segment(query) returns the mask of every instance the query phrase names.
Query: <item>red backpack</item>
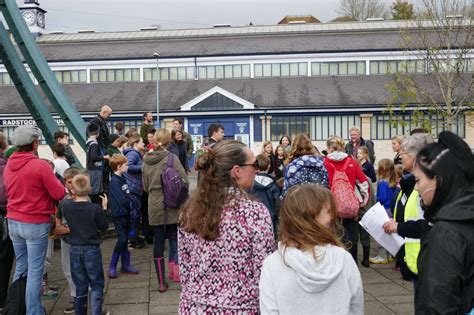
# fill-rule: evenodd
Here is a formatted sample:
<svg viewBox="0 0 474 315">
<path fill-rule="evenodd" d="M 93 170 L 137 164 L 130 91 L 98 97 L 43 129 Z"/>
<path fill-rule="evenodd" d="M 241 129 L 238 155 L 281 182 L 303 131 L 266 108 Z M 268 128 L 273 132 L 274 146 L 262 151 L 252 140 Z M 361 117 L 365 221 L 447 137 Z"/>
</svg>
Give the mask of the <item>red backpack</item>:
<svg viewBox="0 0 474 315">
<path fill-rule="evenodd" d="M 360 204 L 360 202 L 355 193 L 354 188 L 348 179 L 346 172 L 347 167 L 351 159 L 348 156 L 342 170 L 335 170 L 333 178 L 331 187 L 331 191 L 336 200 L 338 207 L 338 214 L 341 218 L 346 219 L 350 219 L 354 218 L 358 215 Z"/>
</svg>

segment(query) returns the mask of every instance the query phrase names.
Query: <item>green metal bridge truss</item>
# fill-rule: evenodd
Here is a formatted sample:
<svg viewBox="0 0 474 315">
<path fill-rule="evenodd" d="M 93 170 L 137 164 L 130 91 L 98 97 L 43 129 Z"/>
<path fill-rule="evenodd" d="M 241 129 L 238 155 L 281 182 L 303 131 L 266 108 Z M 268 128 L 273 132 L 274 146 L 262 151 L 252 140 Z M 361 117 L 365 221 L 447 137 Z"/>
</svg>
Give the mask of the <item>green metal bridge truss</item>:
<svg viewBox="0 0 474 315">
<path fill-rule="evenodd" d="M 49 102 L 64 122 L 80 146 L 85 150 L 85 136 L 86 124 L 79 114 L 74 104 L 56 79 L 45 58 L 39 49 L 33 37 L 23 19 L 15 0 L 0 0 L 0 9 L 8 25 L 16 45 L 12 41 L 11 37 L 0 21 L 0 57 L 10 76 L 19 94 L 38 126 L 43 132 L 46 142 L 51 146 L 54 142 L 54 134 L 58 129 L 57 125 L 29 75 L 16 48 L 18 48 L 39 84 Z"/>
</svg>

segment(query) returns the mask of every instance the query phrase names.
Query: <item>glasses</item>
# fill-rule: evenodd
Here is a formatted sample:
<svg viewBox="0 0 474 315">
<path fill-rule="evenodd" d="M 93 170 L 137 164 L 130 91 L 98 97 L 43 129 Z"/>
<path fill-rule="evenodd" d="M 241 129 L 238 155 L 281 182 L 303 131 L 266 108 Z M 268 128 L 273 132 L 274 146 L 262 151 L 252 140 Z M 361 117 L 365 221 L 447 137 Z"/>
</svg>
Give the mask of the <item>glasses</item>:
<svg viewBox="0 0 474 315">
<path fill-rule="evenodd" d="M 242 167 L 246 166 L 252 166 L 255 170 L 259 170 L 259 164 L 257 159 L 254 163 L 241 164 L 237 165 Z"/>
</svg>

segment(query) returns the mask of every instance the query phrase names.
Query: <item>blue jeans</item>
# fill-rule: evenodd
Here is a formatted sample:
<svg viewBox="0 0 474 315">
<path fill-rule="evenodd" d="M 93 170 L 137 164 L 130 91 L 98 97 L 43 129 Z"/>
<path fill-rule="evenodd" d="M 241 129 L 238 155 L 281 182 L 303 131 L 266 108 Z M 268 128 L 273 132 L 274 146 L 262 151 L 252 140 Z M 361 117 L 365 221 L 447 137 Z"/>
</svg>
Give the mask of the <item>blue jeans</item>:
<svg viewBox="0 0 474 315">
<path fill-rule="evenodd" d="M 91 315 L 101 315 L 102 309 L 104 282 L 104 276 L 100 246 L 81 246 L 71 245 L 71 272 L 73 281 L 76 287 L 76 301 L 80 300 L 84 301 L 88 294 L 88 289 L 90 286 L 91 298 L 90 296 L 91 306 Z M 79 315 L 83 314 L 75 314 Z"/>
<path fill-rule="evenodd" d="M 36 224 L 24 223 L 10 219 L 8 220 L 9 234 L 13 244 L 16 258 L 16 267 L 13 281 L 17 280 L 22 275 L 27 272 L 26 298 L 26 304 L 27 314 L 37 315 L 44 315 L 44 309 L 41 302 L 40 292 L 42 281 L 48 241 L 48 234 L 50 230 L 50 223 Z"/>
</svg>

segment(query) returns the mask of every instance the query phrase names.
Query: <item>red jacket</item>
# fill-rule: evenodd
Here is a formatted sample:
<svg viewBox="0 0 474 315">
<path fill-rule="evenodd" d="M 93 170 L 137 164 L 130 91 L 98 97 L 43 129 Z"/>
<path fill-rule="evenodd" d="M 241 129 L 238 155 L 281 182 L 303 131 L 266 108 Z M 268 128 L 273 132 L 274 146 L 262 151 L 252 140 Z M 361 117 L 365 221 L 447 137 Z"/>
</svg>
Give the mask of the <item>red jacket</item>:
<svg viewBox="0 0 474 315">
<path fill-rule="evenodd" d="M 345 153 L 341 152 L 333 152 L 327 156 L 324 160 L 324 164 L 327 170 L 328 174 L 329 185 L 332 185 L 333 178 L 335 170 L 342 170 L 347 159 L 350 159 L 345 173 L 350 183 L 354 187 L 356 183 L 356 178 L 358 181 L 358 191 L 361 196 L 361 205 L 365 205 L 367 203 L 369 196 L 369 187 L 367 178 L 356 160 L 349 156 Z"/>
<path fill-rule="evenodd" d="M 14 152 L 8 161 L 4 171 L 4 178 L 7 194 L 7 218 L 15 220 L 20 222 L 37 224 L 50 222 L 50 215 L 55 213 L 55 208 L 54 201 L 58 201 L 62 199 L 65 194 L 65 188 L 57 178 L 49 164 L 45 161 L 41 160 L 31 152 Z"/>
</svg>

